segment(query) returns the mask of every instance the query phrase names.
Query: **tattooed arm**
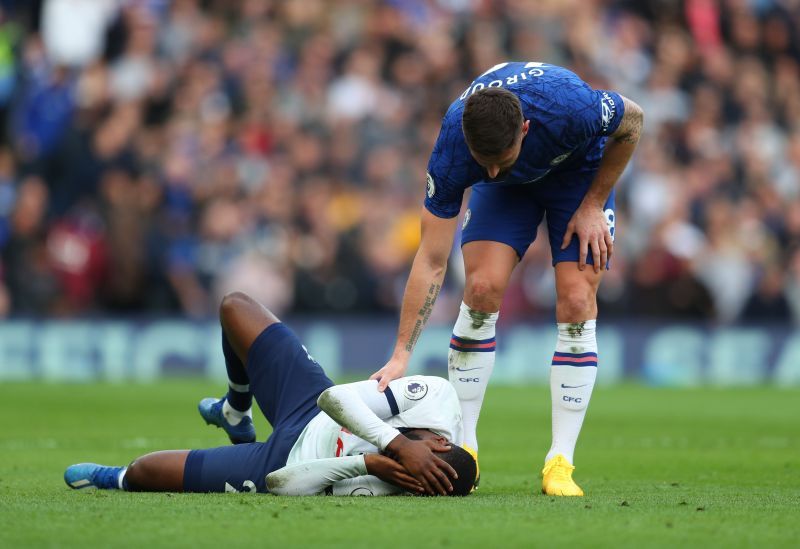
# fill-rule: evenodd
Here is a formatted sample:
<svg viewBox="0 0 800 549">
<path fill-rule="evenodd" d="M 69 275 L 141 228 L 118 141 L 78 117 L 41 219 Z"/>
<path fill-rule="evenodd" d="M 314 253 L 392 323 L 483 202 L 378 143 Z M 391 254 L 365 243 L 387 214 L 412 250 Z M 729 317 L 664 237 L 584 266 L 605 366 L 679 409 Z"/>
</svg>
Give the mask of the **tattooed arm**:
<svg viewBox="0 0 800 549">
<path fill-rule="evenodd" d="M 422 220 L 422 235 L 421 242 L 413 263 L 404 294 L 396 343 L 391 359 L 369 379 L 379 379 L 379 390 L 383 391 L 390 381 L 404 375 L 412 352 L 430 315 L 441 288 L 456 228 L 457 218 L 445 219 L 437 217 L 423 207 Z"/>
<path fill-rule="evenodd" d="M 596 175 L 580 206 L 569 223 L 562 244 L 562 249 L 566 248 L 574 235 L 578 237 L 580 246 L 580 256 L 578 267 L 582 271 L 585 267 L 587 254 L 592 253 L 595 272 L 599 272 L 611 258 L 613 251 L 613 240 L 608 228 L 603 210 L 605 204 L 613 188 L 633 154 L 641 134 L 644 116 L 641 107 L 630 99 L 623 97 L 624 114 L 616 131 L 609 137 Z"/>
</svg>

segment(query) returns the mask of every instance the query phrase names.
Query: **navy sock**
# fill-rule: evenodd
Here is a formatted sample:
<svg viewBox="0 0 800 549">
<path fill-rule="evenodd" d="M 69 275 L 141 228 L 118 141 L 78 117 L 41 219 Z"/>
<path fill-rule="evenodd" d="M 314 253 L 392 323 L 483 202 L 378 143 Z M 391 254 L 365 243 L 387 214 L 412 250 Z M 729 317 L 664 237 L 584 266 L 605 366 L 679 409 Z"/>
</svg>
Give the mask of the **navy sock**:
<svg viewBox="0 0 800 549">
<path fill-rule="evenodd" d="M 225 360 L 229 383 L 229 388 L 226 398 L 230 406 L 236 410 L 242 412 L 249 410 L 252 405 L 252 395 L 249 388 L 249 378 L 241 361 L 230 344 L 223 329 L 222 336 L 222 347 Z"/>
</svg>

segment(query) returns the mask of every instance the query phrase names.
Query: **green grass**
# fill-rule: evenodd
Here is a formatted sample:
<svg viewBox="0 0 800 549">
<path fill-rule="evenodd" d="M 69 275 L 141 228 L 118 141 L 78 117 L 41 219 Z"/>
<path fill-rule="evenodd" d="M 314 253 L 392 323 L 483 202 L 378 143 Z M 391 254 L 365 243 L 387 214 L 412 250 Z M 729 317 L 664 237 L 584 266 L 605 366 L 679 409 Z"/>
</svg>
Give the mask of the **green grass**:
<svg viewBox="0 0 800 549">
<path fill-rule="evenodd" d="M 546 388 L 492 387 L 485 403 L 480 432 L 483 481 L 479 492 L 467 498 L 282 498 L 266 495 L 238 494 L 185 495 L 69 491 L 61 478 L 66 465 L 87 460 L 118 464 L 155 449 L 215 446 L 224 443 L 223 432 L 204 425 L 193 409 L 199 397 L 220 392 L 206 382 L 173 381 L 150 385 L 63 385 L 3 384 L 0 394 L 0 547 L 43 546 L 237 546 L 243 541 L 260 546 L 375 546 L 614 547 L 624 546 L 795 547 L 800 532 L 800 392 L 767 389 L 703 390 L 662 390 L 631 386 L 596 390 L 578 450 L 576 478 L 588 494 L 585 498 L 551 498 L 539 494 L 539 469 L 549 442 L 549 398 Z M 259 434 L 268 432 L 263 418 L 258 419 Z"/>
</svg>

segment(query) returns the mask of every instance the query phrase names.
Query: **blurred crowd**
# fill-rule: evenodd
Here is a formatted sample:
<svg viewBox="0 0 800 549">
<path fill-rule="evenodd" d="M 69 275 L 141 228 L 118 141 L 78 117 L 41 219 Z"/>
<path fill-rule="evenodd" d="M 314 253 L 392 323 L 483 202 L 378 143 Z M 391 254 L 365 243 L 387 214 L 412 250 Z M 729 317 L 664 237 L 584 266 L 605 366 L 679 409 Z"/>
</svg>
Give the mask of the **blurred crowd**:
<svg viewBox="0 0 800 549">
<path fill-rule="evenodd" d="M 646 110 L 646 132 L 636 157 L 617 187 L 617 248 L 600 293 L 602 317 L 648 316 L 730 322 L 754 320 L 800 321 L 800 0 L 53 0 L 0 2 L 0 316 L 67 316 L 149 314 L 212 315 L 220 296 L 233 288 L 247 291 L 279 313 L 395 313 L 417 243 L 427 161 L 444 111 L 474 77 L 503 60 L 534 60 L 568 66 L 596 88 L 614 89 L 635 100 Z M 515 273 L 503 311 L 503 319 L 551 318 L 556 294 L 548 247 L 541 234 Z M 461 297 L 460 257 L 456 245 L 440 308 L 450 318 Z"/>
</svg>

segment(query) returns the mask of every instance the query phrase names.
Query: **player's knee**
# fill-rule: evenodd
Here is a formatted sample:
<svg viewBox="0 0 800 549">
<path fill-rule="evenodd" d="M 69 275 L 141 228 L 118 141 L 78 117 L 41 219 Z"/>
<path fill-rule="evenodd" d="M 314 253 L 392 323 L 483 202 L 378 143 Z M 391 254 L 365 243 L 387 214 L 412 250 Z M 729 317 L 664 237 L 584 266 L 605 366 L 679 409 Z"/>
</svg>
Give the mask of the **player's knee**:
<svg viewBox="0 0 800 549">
<path fill-rule="evenodd" d="M 144 486 L 146 486 L 148 477 L 152 474 L 152 471 L 148 471 L 149 467 L 146 457 L 139 458 L 130 463 L 125 473 L 125 480 L 129 491 L 142 491 Z"/>
<path fill-rule="evenodd" d="M 224 324 L 227 322 L 232 321 L 242 308 L 250 305 L 252 299 L 246 294 L 242 292 L 236 291 L 227 294 L 222 298 L 219 309 L 219 313 L 220 321 Z"/>
<path fill-rule="evenodd" d="M 575 284 L 560 289 L 557 298 L 557 305 L 559 317 L 581 320 L 593 318 L 596 316 L 596 290 L 591 284 Z"/>
<path fill-rule="evenodd" d="M 594 296 L 580 293 L 563 296 L 559 296 L 558 301 L 558 308 L 561 315 L 571 318 L 581 319 L 592 318 L 592 312 L 595 306 L 595 301 Z"/>
<path fill-rule="evenodd" d="M 468 278 L 465 289 L 465 302 L 472 308 L 484 312 L 496 312 L 499 308 L 501 303 L 504 288 L 500 285 L 490 279 L 476 276 Z"/>
</svg>

